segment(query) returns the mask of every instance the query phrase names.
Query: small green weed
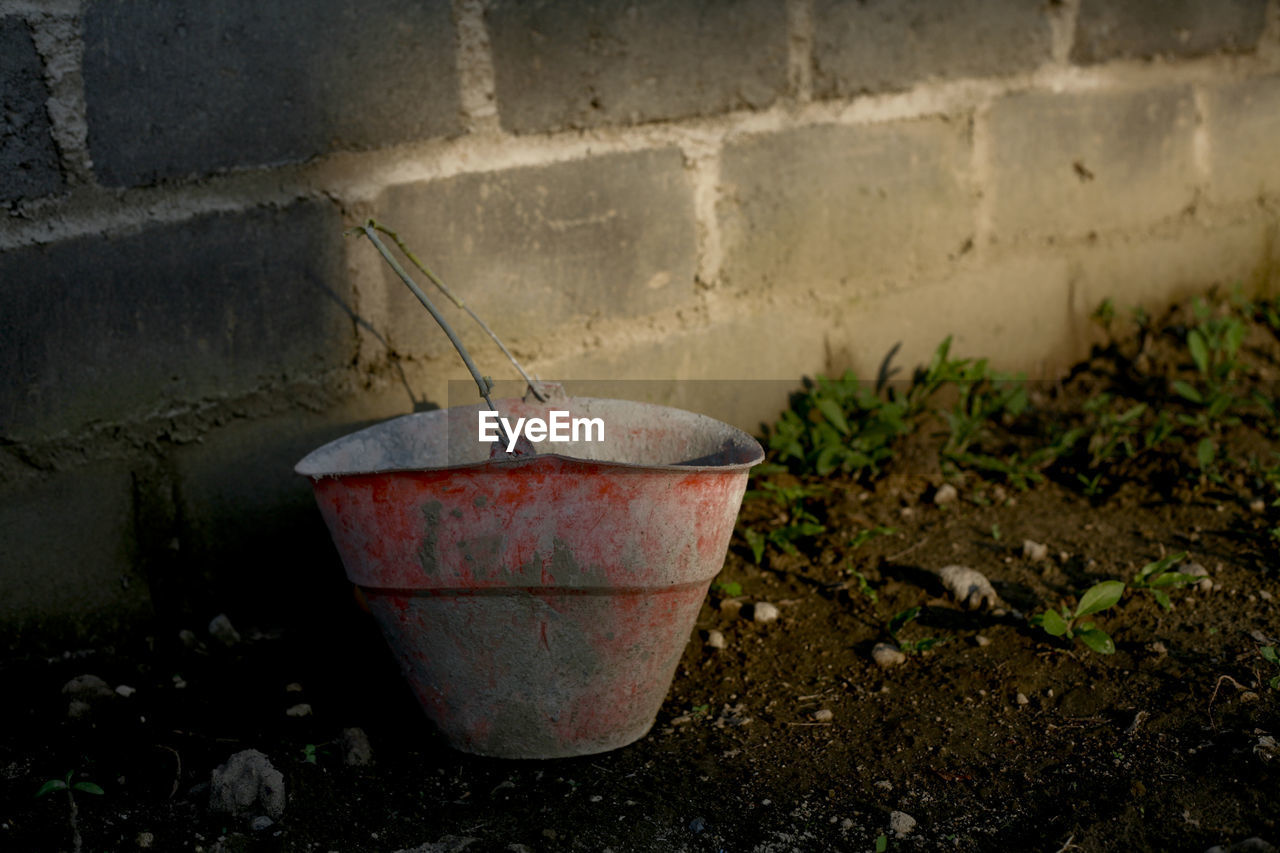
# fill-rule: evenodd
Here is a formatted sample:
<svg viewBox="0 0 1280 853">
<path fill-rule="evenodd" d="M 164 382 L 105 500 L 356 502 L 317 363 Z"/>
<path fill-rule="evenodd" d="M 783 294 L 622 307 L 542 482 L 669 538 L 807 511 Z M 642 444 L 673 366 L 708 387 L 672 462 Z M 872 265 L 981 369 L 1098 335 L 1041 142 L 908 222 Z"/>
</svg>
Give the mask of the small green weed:
<svg viewBox="0 0 1280 853">
<path fill-rule="evenodd" d="M 886 627 L 887 632 L 901 651 L 908 654 L 925 652 L 945 642 L 947 638 L 929 637 L 913 640 L 902 638 L 899 632 L 907 625 L 916 620 L 922 610 L 921 606 L 915 606 L 899 612 L 890 619 Z"/>
<path fill-rule="evenodd" d="M 1280 690 L 1280 655 L 1275 646 L 1267 645 L 1260 648 L 1260 654 L 1263 660 L 1273 664 L 1276 669 L 1276 674 L 1268 680 L 1268 684 L 1271 689 Z"/>
<path fill-rule="evenodd" d="M 730 598 L 741 596 L 743 591 L 740 583 L 734 582 L 720 582 L 718 581 L 711 584 L 711 590 L 725 597 Z"/>
<path fill-rule="evenodd" d="M 1030 622 L 1054 637 L 1061 637 L 1071 640 L 1078 640 L 1093 651 L 1103 654 L 1114 654 L 1115 646 L 1111 636 L 1091 622 L 1080 621 L 1086 617 L 1114 606 L 1120 599 L 1125 589 L 1125 583 L 1117 580 L 1101 581 L 1089 588 L 1081 597 L 1074 611 L 1062 606 L 1060 612 L 1050 608 L 1032 617 Z"/>
<path fill-rule="evenodd" d="M 105 794 L 103 789 L 95 783 L 87 781 L 72 781 L 74 771 L 70 769 L 62 779 L 49 779 L 41 785 L 34 796 L 38 798 L 57 791 L 65 791 L 68 799 L 68 822 L 72 832 L 73 850 L 79 852 L 82 847 L 82 839 L 78 826 L 78 807 L 73 793 L 77 792 L 100 796 Z"/>
<path fill-rule="evenodd" d="M 1166 556 L 1156 561 L 1150 562 L 1143 566 L 1129 584 L 1136 589 L 1144 589 L 1150 591 L 1159 606 L 1166 611 L 1171 609 L 1172 605 L 1168 592 L 1169 588 L 1197 583 L 1201 578 L 1172 570 L 1173 566 L 1182 562 L 1187 556 L 1185 552 L 1178 552 Z"/>
<path fill-rule="evenodd" d="M 824 492 L 825 488 L 819 485 L 780 485 L 767 479 L 759 484 L 759 488 L 747 491 L 746 498 L 771 500 L 784 510 L 782 524 L 766 531 L 750 527 L 742 527 L 742 534 L 752 552 L 754 563 L 761 566 L 767 546 L 771 544 L 786 554 L 797 555 L 795 541 L 824 533 L 827 529 L 805 505 L 805 501 Z"/>
</svg>

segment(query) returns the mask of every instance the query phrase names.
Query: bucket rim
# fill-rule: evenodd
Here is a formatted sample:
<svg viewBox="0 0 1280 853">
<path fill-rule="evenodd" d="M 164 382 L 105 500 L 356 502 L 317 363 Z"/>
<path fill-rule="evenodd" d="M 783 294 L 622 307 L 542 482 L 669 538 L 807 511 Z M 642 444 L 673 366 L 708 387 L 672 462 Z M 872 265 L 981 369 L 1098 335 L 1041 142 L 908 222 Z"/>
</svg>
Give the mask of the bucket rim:
<svg viewBox="0 0 1280 853">
<path fill-rule="evenodd" d="M 729 473 L 748 470 L 762 463 L 765 458 L 765 451 L 757 439 L 739 428 L 704 414 L 665 405 L 612 398 L 573 397 L 564 402 L 579 401 L 590 403 L 621 403 L 678 413 L 683 416 L 706 421 L 725 431 L 731 443 L 747 452 L 750 458 L 746 461 L 718 464 L 642 463 L 592 459 L 555 452 L 538 453 L 532 456 L 517 457 L 505 456 L 473 462 L 434 466 L 408 466 L 402 465 L 355 467 L 348 470 L 320 470 L 313 459 L 338 444 L 366 432 L 383 429 L 389 424 L 404 420 L 440 415 L 451 411 L 480 410 L 484 403 L 402 414 L 343 435 L 312 450 L 294 466 L 294 472 L 315 482 L 327 479 L 405 473 L 445 472 L 494 468 L 510 468 L 540 464 L 544 460 L 556 460 L 569 463 L 641 471 Z M 495 401 L 495 405 L 504 402 L 518 402 L 521 398 L 508 398 Z"/>
</svg>

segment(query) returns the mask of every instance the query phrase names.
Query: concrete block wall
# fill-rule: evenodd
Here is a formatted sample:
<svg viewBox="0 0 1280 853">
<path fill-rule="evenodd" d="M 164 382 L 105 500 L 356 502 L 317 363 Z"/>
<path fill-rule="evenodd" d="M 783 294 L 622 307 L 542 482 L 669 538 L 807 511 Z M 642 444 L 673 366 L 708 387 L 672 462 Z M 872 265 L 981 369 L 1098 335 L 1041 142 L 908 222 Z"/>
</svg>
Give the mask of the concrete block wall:
<svg viewBox="0 0 1280 853">
<path fill-rule="evenodd" d="M 721 380 L 673 401 L 752 428 L 775 413 L 801 375 L 851 369 L 870 376 L 893 345 L 907 368 L 952 333 L 958 350 L 1046 376 L 1087 351 L 1090 312 L 1103 297 L 1153 306 L 1218 282 L 1273 288 L 1280 270 L 1280 0 L 705 0 L 365 0 L 0 0 L 0 360 L 7 372 L 0 402 L 0 641 L 28 645 L 141 626 L 197 625 L 223 608 L 270 621 L 272 608 L 299 607 L 299 590 L 340 583 L 305 485 L 290 474 L 293 462 L 323 441 L 387 416 L 449 402 L 449 382 L 466 376 L 442 336 L 365 241 L 342 233 L 372 215 L 395 229 L 481 313 L 531 369 L 545 378 Z M 505 376 L 499 355 L 459 318 L 458 326 L 486 371 Z"/>
</svg>

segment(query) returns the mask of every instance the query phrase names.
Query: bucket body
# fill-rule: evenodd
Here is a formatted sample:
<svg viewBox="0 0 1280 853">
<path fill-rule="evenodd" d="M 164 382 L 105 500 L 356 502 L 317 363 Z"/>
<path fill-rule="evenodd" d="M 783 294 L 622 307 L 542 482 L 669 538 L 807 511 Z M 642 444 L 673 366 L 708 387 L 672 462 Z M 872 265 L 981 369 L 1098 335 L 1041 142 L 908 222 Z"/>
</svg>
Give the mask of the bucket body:
<svg viewBox="0 0 1280 853">
<path fill-rule="evenodd" d="M 456 749 L 498 757 L 545 758 L 595 753 L 626 745 L 648 732 L 663 701 L 711 581 L 721 568 L 751 468 L 764 454 L 752 437 L 716 420 L 674 409 L 625 401 L 576 398 L 548 403 L 497 402 L 498 412 L 514 423 L 517 417 L 549 418 L 552 409 L 601 423 L 602 439 L 541 444 L 534 456 L 489 458 L 491 445 L 478 441 L 478 407 L 462 407 L 404 416 L 339 439 L 304 458 L 296 470 L 308 477 L 349 578 L 360 587 L 424 709 Z"/>
</svg>

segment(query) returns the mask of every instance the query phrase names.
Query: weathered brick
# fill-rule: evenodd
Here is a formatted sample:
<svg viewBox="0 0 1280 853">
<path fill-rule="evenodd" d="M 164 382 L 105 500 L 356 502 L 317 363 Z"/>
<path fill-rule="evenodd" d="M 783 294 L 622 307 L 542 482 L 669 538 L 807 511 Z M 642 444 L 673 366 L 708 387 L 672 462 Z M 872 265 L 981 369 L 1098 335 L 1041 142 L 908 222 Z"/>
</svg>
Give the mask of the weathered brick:
<svg viewBox="0 0 1280 853">
<path fill-rule="evenodd" d="M 84 17 L 84 71 L 91 153 L 101 179 L 111 185 L 142 185 L 159 179 L 214 172 L 226 168 L 302 160 L 335 149 L 362 149 L 461 132 L 454 40 L 448 0 L 386 0 L 376 3 L 328 0 L 300 5 L 282 0 L 140 0 L 125 2 L 90 3 Z"/>
<path fill-rule="evenodd" d="M 922 0 L 817 0 L 814 12 L 814 92 L 819 97 L 841 97 L 860 93 L 901 90 L 929 77 L 992 76 L 1027 70 L 1051 59 L 1051 37 L 1045 2 L 1022 0 L 961 0 L 943 3 Z"/>
<path fill-rule="evenodd" d="M 1267 0 L 1105 0 L 1081 0 L 1071 57 L 1076 63 L 1089 64 L 1124 58 L 1150 58 L 1163 55 L 1187 57 L 1219 52 L 1246 52 L 1256 46 L 1265 26 Z"/>
<path fill-rule="evenodd" d="M 7 364 L 11 379 L 0 387 L 0 433 L 13 437 L 72 429 L 93 420 L 125 421 L 159 405 L 250 392 L 269 379 L 293 378 L 349 363 L 355 346 L 354 326 L 344 309 L 341 223 L 332 208 L 304 202 L 289 208 L 209 215 L 116 237 L 97 235 L 0 254 L 0 363 Z"/>
<path fill-rule="evenodd" d="M 42 74 L 42 66 L 29 29 L 25 23 L 17 19 L 0 20 L 0 203 L 41 196 L 57 191 L 62 184 L 57 152 L 51 134 L 51 126 L 46 106 L 48 94 Z"/>
<path fill-rule="evenodd" d="M 689 301 L 694 296 L 695 232 L 691 184 L 678 150 L 664 149 L 457 177 L 387 189 L 377 205 L 380 220 L 397 229 L 409 246 L 509 344 L 553 334 L 557 326 L 573 318 L 639 316 Z M 388 338 L 399 353 L 441 355 L 451 351 L 447 340 L 403 284 L 387 269 Z M 465 316 L 452 310 L 453 323 L 469 346 L 482 347 L 485 339 Z M 442 296 L 435 303 L 451 308 Z"/>
<path fill-rule="evenodd" d="M 669 331 L 656 340 L 604 344 L 600 349 L 538 363 L 540 375 L 563 381 L 571 394 L 617 398 L 667 405 L 707 414 L 753 432 L 784 408 L 800 377 L 824 370 L 827 351 L 824 331 L 831 318 L 813 311 L 780 309 L 767 313 L 726 313 L 710 325 Z"/>
<path fill-rule="evenodd" d="M 1210 199 L 1223 202 L 1257 200 L 1260 196 L 1280 196 L 1280 76 L 1271 76 L 1222 85 L 1209 90 L 1206 101 L 1210 136 Z"/>
<path fill-rule="evenodd" d="M 1196 110 L 1189 89 L 1175 88 L 1128 93 L 1019 94 L 1004 98 L 993 106 L 989 118 L 993 227 L 998 238 L 1083 236 L 1093 232 L 1142 226 L 1177 215 L 1194 201 L 1196 180 L 1192 144 Z"/>
<path fill-rule="evenodd" d="M 1249 293 L 1273 288 L 1280 283 L 1280 259 L 1275 244 L 1275 224 L 1264 219 L 1209 228 L 1184 227 L 1172 235 L 1105 244 L 1073 246 L 1069 251 L 1075 297 L 1074 312 L 1083 317 L 1094 311 L 1104 299 L 1111 299 L 1118 310 L 1124 311 L 1138 305 L 1156 313 L 1175 301 L 1203 292 L 1215 283 L 1227 289 L 1240 282 Z"/>
<path fill-rule="evenodd" d="M 499 112 L 503 126 L 518 133 L 670 119 L 767 106 L 785 91 L 787 80 L 787 26 L 785 4 L 776 0 L 714 0 L 692 4 L 681 0 L 631 0 L 528 2 L 495 0 L 486 13 L 493 51 Z"/>
<path fill-rule="evenodd" d="M 6 543 L 0 585 L 0 642 L 29 644 L 51 641 L 43 632 L 64 636 L 77 633 L 84 635 L 126 627 L 129 621 L 144 617 L 149 608 L 148 588 L 132 567 L 133 538 L 130 470 L 126 466 L 105 464 L 59 473 L 15 488 L 10 483 L 0 494 L 0 541 Z"/>
<path fill-rule="evenodd" d="M 321 411 L 297 412 L 231 423 L 207 433 L 200 442 L 177 448 L 171 453 L 172 473 L 177 489 L 182 565 L 188 588 L 180 591 L 198 608 L 200 600 L 191 590 L 235 602 L 240 614 L 278 620 L 268 609 L 284 604 L 292 609 L 319 592 L 346 589 L 333 548 L 306 479 L 292 472 L 295 464 L 307 454 L 330 441 L 387 417 L 412 412 L 412 403 L 402 389 L 367 395 Z"/>
<path fill-rule="evenodd" d="M 971 152 L 966 128 L 939 119 L 860 127 L 818 126 L 753 137 L 727 146 L 722 157 L 722 199 L 719 208 L 725 257 L 722 272 L 734 289 L 854 287 L 861 291 L 872 290 L 940 264 L 960 251 L 972 234 L 973 197 L 964 178 Z"/>
<path fill-rule="evenodd" d="M 987 357 L 996 368 L 1023 371 L 1032 376 L 1046 375 L 1048 368 L 1063 366 L 1084 352 L 1075 335 L 1079 319 L 1071 314 L 1069 264 L 1061 256 L 1001 258 L 983 266 L 964 269 L 921 286 L 885 294 L 851 304 L 847 311 L 838 312 L 838 323 L 827 334 L 837 361 L 847 362 L 860 377 L 875 378 L 879 366 L 894 346 L 899 346 L 892 364 L 901 369 L 896 378 L 907 378 L 914 367 L 928 363 L 931 354 L 947 335 L 953 336 L 952 357 Z"/>
</svg>

